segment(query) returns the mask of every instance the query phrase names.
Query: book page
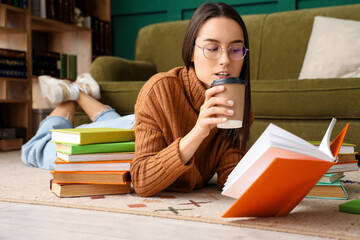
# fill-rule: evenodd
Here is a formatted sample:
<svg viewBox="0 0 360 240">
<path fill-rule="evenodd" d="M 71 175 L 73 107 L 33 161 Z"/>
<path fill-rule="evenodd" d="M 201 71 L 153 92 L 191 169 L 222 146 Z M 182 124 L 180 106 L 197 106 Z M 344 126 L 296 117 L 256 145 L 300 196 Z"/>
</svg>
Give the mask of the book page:
<svg viewBox="0 0 360 240">
<path fill-rule="evenodd" d="M 330 140 L 331 134 L 333 130 L 333 128 L 336 122 L 336 120 L 337 119 L 333 118 L 322 140 L 319 147 L 318 148 L 323 152 L 332 158 L 334 158 L 334 157 L 331 151 L 330 146 Z"/>
</svg>

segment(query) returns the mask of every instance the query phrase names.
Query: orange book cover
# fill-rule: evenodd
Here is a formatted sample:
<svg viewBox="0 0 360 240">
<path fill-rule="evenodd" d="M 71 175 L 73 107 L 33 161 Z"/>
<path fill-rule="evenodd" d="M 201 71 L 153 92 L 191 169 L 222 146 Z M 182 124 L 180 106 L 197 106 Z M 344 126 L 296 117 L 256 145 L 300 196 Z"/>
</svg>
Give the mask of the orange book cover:
<svg viewBox="0 0 360 240">
<path fill-rule="evenodd" d="M 327 143 L 327 148 L 319 149 L 308 142 L 272 124 L 269 126 L 249 150 L 229 176 L 221 194 L 237 199 L 231 207 L 224 213 L 222 217 L 267 217 L 284 216 L 290 213 L 302 200 L 312 188 L 334 163 L 336 154 L 337 155 L 348 128 L 348 124 L 333 142 L 331 148 L 329 143 L 331 132 L 336 121 L 334 118 L 326 133 L 322 142 L 324 147 Z"/>
</svg>

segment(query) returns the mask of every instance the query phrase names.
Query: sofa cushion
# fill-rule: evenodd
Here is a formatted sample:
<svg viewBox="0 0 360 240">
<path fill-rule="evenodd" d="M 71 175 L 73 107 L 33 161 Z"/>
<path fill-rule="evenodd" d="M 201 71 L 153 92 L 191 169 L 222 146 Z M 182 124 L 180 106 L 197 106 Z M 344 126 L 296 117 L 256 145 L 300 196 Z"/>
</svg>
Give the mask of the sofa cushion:
<svg viewBox="0 0 360 240">
<path fill-rule="evenodd" d="M 264 14 L 261 14 L 257 15 L 250 15 L 242 16 L 243 19 L 247 29 L 249 38 L 249 45 L 250 53 L 249 51 L 250 59 L 250 76 L 251 80 L 255 80 L 258 79 L 258 71 L 260 58 L 261 42 L 261 34 L 263 27 L 264 22 L 266 15 Z"/>
<path fill-rule="evenodd" d="M 304 61 L 300 73 L 299 79 L 310 78 L 329 78 L 360 77 L 360 21 L 345 20 L 336 18 L 332 18 L 320 16 L 316 16 L 314 22 Z"/>
<path fill-rule="evenodd" d="M 182 45 L 185 34 L 189 21 L 187 20 L 185 21 L 177 21 L 162 23 L 154 24 L 144 27 L 139 30 L 136 42 L 136 48 L 135 59 L 139 60 L 152 62 L 156 67 L 157 72 L 166 72 L 175 67 L 182 66 L 184 65 L 182 58 L 182 52 L 181 54 Z"/>
<path fill-rule="evenodd" d="M 145 81 L 149 78 L 156 73 L 156 69 L 152 62 L 144 61 L 134 61 L 128 60 L 121 58 L 109 56 L 102 56 L 95 59 L 91 66 L 90 73 L 94 79 L 98 82 L 119 81 Z"/>
<path fill-rule="evenodd" d="M 101 102 L 110 106 L 116 110 L 120 115 L 124 115 L 134 113 L 134 106 L 136 102 L 138 94 L 142 86 L 144 85 L 145 81 L 122 81 L 120 82 L 99 82 L 101 93 Z"/>
<path fill-rule="evenodd" d="M 283 12 L 279 13 L 269 14 L 265 20 L 262 39 L 261 50 L 261 55 L 259 73 L 259 80 L 265 80 L 290 79 L 297 79 L 299 75 L 305 55 L 313 24 L 314 17 L 318 15 L 345 19 L 360 20 L 360 4 L 354 5 L 311 9 Z"/>
<path fill-rule="evenodd" d="M 358 106 L 358 97 L 360 94 L 360 82 L 358 78 L 341 79 L 341 84 L 339 84 L 339 79 L 305 79 L 300 81 L 296 79 L 284 80 L 280 81 L 274 80 L 252 81 L 252 106 L 256 118 L 279 119 L 330 119 L 333 117 L 337 118 L 360 119 L 360 109 Z"/>
</svg>

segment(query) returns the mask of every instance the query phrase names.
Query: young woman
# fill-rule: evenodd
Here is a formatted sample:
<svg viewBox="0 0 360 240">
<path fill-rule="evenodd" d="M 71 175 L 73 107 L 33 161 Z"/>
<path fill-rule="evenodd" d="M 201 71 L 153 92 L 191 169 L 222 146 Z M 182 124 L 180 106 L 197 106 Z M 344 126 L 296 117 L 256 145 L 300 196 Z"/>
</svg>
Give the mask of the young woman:
<svg viewBox="0 0 360 240">
<path fill-rule="evenodd" d="M 160 73 L 152 77 L 140 91 L 135 108 L 135 115 L 119 116 L 114 110 L 91 97 L 99 97 L 99 88 L 90 75 L 80 75 L 75 84 L 45 76 L 40 78 L 41 94 L 52 102 L 62 102 L 41 124 L 37 133 L 22 149 L 22 159 L 26 164 L 52 170 L 56 157 L 55 144 L 51 142 L 51 129 L 72 128 L 76 105 L 80 105 L 95 123 L 79 127 L 105 127 L 132 128 L 136 118 L 135 130 L 136 138 L 135 155 L 131 168 L 132 183 L 139 196 L 152 196 L 164 190 L 187 192 L 205 185 L 217 172 L 219 185 L 223 186 L 229 174 L 244 155 L 249 135 L 249 129 L 253 118 L 250 99 L 249 55 L 248 51 L 249 45 L 246 28 L 239 14 L 231 6 L 221 3 L 215 4 L 205 3 L 197 9 L 189 23 L 183 46 L 183 59 L 186 66 L 173 69 L 166 73 Z M 221 130 L 216 127 L 216 123 L 227 122 L 227 118 L 216 118 L 215 114 L 233 115 L 232 99 L 214 97 L 218 93 L 224 91 L 224 87 L 209 87 L 213 81 L 225 77 L 241 77 L 246 83 L 243 127 L 236 130 Z"/>
<path fill-rule="evenodd" d="M 249 56 L 247 52 L 249 47 L 248 37 L 245 25 L 241 17 L 231 6 L 221 3 L 216 4 L 205 3 L 196 10 L 191 19 L 184 40 L 182 54 L 185 66 L 173 69 L 166 73 L 160 73 L 154 76 L 144 85 L 139 94 L 135 108 L 135 130 L 136 138 L 135 155 L 131 168 L 132 183 L 137 194 L 145 197 L 154 195 L 164 190 L 186 192 L 204 186 L 217 172 L 218 178 L 218 185 L 223 186 L 229 174 L 245 154 L 246 146 L 249 136 L 249 129 L 253 118 L 250 99 Z M 232 99 L 219 98 L 214 95 L 225 90 L 220 86 L 210 88 L 212 81 L 226 77 L 240 77 L 246 81 L 244 117 L 243 127 L 237 130 L 221 130 L 216 127 L 217 123 L 226 122 L 227 118 L 216 118 L 216 114 L 232 116 Z"/>
</svg>

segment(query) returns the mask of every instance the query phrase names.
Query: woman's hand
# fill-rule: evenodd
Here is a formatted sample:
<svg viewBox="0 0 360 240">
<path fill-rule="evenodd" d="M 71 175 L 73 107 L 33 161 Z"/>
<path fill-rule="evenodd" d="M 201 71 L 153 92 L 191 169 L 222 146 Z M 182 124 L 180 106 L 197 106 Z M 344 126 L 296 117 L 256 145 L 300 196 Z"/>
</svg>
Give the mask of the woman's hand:
<svg viewBox="0 0 360 240">
<path fill-rule="evenodd" d="M 216 115 L 230 116 L 234 114 L 233 110 L 230 108 L 234 105 L 233 100 L 220 97 L 216 97 L 215 95 L 225 90 L 225 86 L 219 86 L 210 88 L 205 91 L 205 100 L 203 105 L 201 106 L 199 116 L 196 124 L 194 128 L 197 133 L 204 138 L 208 136 L 210 132 L 218 123 L 222 123 L 227 121 L 227 117 L 217 117 Z"/>
<path fill-rule="evenodd" d="M 205 91 L 205 100 L 203 105 L 201 106 L 199 116 L 195 126 L 188 134 L 181 139 L 179 147 L 180 151 L 181 159 L 186 164 L 191 158 L 203 140 L 208 136 L 210 132 L 216 125 L 218 123 L 226 122 L 228 118 L 220 117 L 216 117 L 217 114 L 222 115 L 229 116 L 233 115 L 233 111 L 230 107 L 234 104 L 232 100 L 220 97 L 216 97 L 215 95 L 225 90 L 225 86 L 219 86 L 210 88 Z"/>
</svg>

